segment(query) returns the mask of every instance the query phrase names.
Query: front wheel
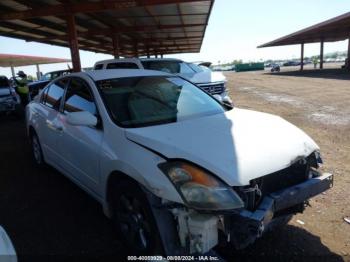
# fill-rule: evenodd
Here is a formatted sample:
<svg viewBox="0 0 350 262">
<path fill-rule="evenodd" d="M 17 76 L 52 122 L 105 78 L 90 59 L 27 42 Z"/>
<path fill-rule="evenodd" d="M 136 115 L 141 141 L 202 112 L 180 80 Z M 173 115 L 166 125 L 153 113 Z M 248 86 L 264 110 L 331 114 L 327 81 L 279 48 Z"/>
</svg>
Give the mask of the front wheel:
<svg viewBox="0 0 350 262">
<path fill-rule="evenodd" d="M 35 163 L 38 167 L 43 167 L 45 164 L 44 159 L 40 142 L 38 137 L 34 132 L 31 136 L 30 143 L 31 141 L 32 156 Z"/>
<path fill-rule="evenodd" d="M 115 190 L 113 197 L 113 221 L 121 240 L 122 240 L 129 249 L 132 255 L 162 255 L 163 251 L 160 237 L 157 226 L 146 195 L 136 183 L 127 181 L 120 181 L 113 190 Z"/>
</svg>

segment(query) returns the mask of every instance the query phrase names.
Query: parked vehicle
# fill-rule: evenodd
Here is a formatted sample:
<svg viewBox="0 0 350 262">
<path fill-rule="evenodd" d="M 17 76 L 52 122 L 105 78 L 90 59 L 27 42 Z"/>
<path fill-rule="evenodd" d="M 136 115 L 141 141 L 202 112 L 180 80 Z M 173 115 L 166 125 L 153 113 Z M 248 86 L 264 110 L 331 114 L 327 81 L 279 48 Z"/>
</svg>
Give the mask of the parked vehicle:
<svg viewBox="0 0 350 262">
<path fill-rule="evenodd" d="M 226 77 L 220 72 L 213 72 L 208 68 L 205 69 L 203 66 L 198 66 L 193 63 L 187 63 L 178 59 L 168 59 L 160 58 L 162 59 L 140 58 L 142 59 L 134 58 L 129 59 L 113 59 L 96 62 L 94 66 L 94 70 L 109 69 L 140 69 L 155 70 L 178 75 L 190 81 L 200 87 L 211 95 L 215 95 L 216 98 L 230 104 L 233 102 L 228 95 L 226 88 Z"/>
<path fill-rule="evenodd" d="M 95 70 L 84 73 L 76 73 L 58 78 L 46 87 L 26 108 L 27 128 L 32 147 L 34 161 L 39 166 L 47 163 L 60 171 L 101 203 L 106 215 L 112 219 L 124 243 L 134 250 L 131 254 L 199 254 L 207 252 L 220 243 L 230 248 L 243 248 L 252 243 L 277 221 L 298 212 L 302 212 L 308 199 L 330 188 L 334 177 L 330 174 L 321 174 L 317 169 L 322 162 L 317 144 L 301 130 L 279 117 L 270 114 L 229 107 L 220 103 L 201 89 L 181 77 L 157 71 L 139 70 Z"/>
<path fill-rule="evenodd" d="M 296 61 L 288 61 L 284 63 L 283 62 L 283 66 L 299 66 L 300 64 L 300 62 Z"/>
<path fill-rule="evenodd" d="M 16 252 L 11 241 L 11 240 L 4 229 L 0 226 L 0 261 L 3 262 L 17 262 L 17 257 Z"/>
<path fill-rule="evenodd" d="M 30 92 L 30 96 L 32 100 L 39 92 L 42 89 L 49 83 L 53 80 L 61 76 L 66 75 L 71 73 L 73 71 L 70 69 L 66 69 L 68 70 L 61 70 L 49 72 L 43 75 L 41 79 L 37 81 L 29 83 L 28 84 L 28 85 Z"/>
<path fill-rule="evenodd" d="M 272 64 L 271 66 L 271 70 L 272 74 L 274 72 L 280 72 L 280 66 L 277 64 Z"/>
<path fill-rule="evenodd" d="M 21 115 L 22 110 L 20 97 L 18 95 L 13 87 L 11 87 L 10 83 L 7 77 L 5 76 L 0 76 L 0 113 L 14 113 L 18 115 Z"/>
</svg>

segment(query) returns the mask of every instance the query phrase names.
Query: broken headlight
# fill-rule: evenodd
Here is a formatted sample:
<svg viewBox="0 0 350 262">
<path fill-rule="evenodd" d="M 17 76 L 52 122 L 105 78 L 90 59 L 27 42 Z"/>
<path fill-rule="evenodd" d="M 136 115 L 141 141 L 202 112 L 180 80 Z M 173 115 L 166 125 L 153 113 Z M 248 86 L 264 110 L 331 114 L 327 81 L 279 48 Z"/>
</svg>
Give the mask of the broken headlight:
<svg viewBox="0 0 350 262">
<path fill-rule="evenodd" d="M 160 169 L 165 173 L 176 188 L 187 205 L 192 208 L 203 210 L 227 210 L 241 208 L 245 205 L 237 194 L 233 190 L 233 189 L 225 184 L 217 178 L 201 168 L 188 163 L 177 161 L 164 163 L 159 165 Z"/>
</svg>

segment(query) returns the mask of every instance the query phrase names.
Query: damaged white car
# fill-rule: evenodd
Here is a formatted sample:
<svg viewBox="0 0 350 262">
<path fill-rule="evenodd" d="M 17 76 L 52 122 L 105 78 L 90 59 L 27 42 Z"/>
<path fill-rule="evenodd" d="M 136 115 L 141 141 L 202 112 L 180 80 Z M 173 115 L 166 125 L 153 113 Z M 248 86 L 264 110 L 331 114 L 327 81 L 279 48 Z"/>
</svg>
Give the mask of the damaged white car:
<svg viewBox="0 0 350 262">
<path fill-rule="evenodd" d="M 136 70 L 101 70 L 82 73 L 76 73 L 56 79 L 43 90 L 27 107 L 27 127 L 32 146 L 34 159 L 38 166 L 47 163 L 59 170 L 101 203 L 106 214 L 113 219 L 120 236 L 135 254 L 171 255 L 200 254 L 206 253 L 219 244 L 232 248 L 243 248 L 252 243 L 279 218 L 303 211 L 308 199 L 330 188 L 334 177 L 330 174 L 320 174 L 317 170 L 321 161 L 319 149 L 315 142 L 301 130 L 278 116 L 230 107 L 221 104 L 199 88 L 179 77 L 158 71 Z"/>
</svg>

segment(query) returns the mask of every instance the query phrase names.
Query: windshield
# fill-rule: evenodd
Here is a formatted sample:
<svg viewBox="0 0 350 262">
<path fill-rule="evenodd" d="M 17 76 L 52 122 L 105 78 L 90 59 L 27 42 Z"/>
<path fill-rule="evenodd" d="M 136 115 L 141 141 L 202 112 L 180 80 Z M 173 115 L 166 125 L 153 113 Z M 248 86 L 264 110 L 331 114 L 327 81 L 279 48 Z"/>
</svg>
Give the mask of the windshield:
<svg viewBox="0 0 350 262">
<path fill-rule="evenodd" d="M 219 103 L 203 91 L 197 87 L 179 77 L 167 76 L 148 76 L 146 77 L 133 77 L 102 80 L 96 83 L 100 90 L 106 105 L 114 121 L 119 125 L 126 127 L 138 127 L 178 122 L 188 119 L 222 113 L 226 111 Z"/>
<path fill-rule="evenodd" d="M 155 60 L 153 61 L 142 61 L 142 64 L 145 69 L 151 70 L 162 71 L 167 73 L 178 74 L 193 74 L 194 72 L 195 71 L 184 62 L 180 61 L 173 60 L 175 61 L 167 60 Z"/>
<path fill-rule="evenodd" d="M 189 66 L 196 72 L 198 73 L 203 71 L 203 68 L 195 64 L 191 63 L 187 63 L 188 65 Z"/>
</svg>

